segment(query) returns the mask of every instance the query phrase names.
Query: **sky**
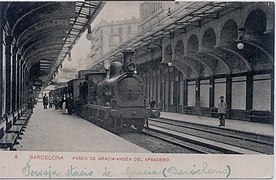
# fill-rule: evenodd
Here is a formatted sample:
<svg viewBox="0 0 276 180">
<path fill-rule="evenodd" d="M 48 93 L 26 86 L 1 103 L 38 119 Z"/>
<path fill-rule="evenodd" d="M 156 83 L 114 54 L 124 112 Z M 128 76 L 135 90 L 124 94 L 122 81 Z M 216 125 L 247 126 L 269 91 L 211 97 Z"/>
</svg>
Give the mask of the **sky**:
<svg viewBox="0 0 276 180">
<path fill-rule="evenodd" d="M 96 18 L 92 23 L 91 25 L 92 29 L 102 20 L 100 19 L 106 19 L 104 20 L 111 21 L 122 20 L 126 18 L 129 19 L 132 17 L 139 17 L 139 2 L 137 1 L 133 1 L 129 2 L 125 1 L 116 1 L 110 2 L 112 1 L 108 2 L 107 2 Z M 63 63 L 63 67 L 69 68 L 72 67 L 76 67 L 78 64 L 78 60 L 81 58 L 86 58 L 86 57 L 90 50 L 90 45 L 91 43 L 87 40 L 85 36 L 86 36 L 87 32 L 85 32 L 71 51 L 72 61 L 69 62 L 66 58 L 64 62 Z"/>
</svg>

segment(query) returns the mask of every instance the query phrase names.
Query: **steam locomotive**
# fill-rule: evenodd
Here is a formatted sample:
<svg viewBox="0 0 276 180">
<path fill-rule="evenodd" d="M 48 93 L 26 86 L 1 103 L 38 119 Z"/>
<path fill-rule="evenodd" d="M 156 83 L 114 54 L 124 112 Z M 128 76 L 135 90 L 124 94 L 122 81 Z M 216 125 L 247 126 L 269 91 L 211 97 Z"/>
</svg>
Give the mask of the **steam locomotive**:
<svg viewBox="0 0 276 180">
<path fill-rule="evenodd" d="M 109 72 L 105 73 L 94 72 L 85 74 L 84 79 L 76 79 L 69 81 L 67 89 L 63 87 L 62 90 L 58 89 L 51 92 L 54 96 L 60 95 L 60 93 L 65 92 L 72 95 L 75 112 L 81 117 L 98 125 L 112 132 L 117 133 L 121 132 L 122 127 L 134 125 L 139 132 L 144 128 L 146 120 L 150 117 L 160 117 L 160 111 L 149 108 L 145 102 L 145 99 L 143 95 L 143 85 L 142 81 L 135 73 L 135 66 L 132 62 L 124 66 L 119 62 L 114 62 L 110 64 Z"/>
</svg>

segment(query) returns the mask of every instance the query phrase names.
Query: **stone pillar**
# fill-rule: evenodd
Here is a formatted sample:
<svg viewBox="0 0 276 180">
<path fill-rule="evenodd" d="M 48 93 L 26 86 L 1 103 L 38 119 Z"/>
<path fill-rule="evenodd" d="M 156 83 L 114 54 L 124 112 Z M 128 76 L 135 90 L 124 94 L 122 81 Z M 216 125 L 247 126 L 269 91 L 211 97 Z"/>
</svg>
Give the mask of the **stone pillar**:
<svg viewBox="0 0 276 180">
<path fill-rule="evenodd" d="M 22 87 L 23 92 L 22 99 L 22 105 L 25 105 L 26 101 L 27 91 L 26 92 L 27 86 L 26 84 L 27 80 L 27 76 L 26 65 L 24 62 L 23 69 L 23 76 L 22 83 L 23 89 Z"/>
<path fill-rule="evenodd" d="M 210 78 L 210 82 L 209 97 L 209 106 L 210 108 L 214 107 L 214 99 L 215 87 L 215 83 L 213 82 L 215 82 L 213 77 Z"/>
<path fill-rule="evenodd" d="M 2 48 L 3 46 L 2 47 L 3 37 L 3 11 L 4 13 L 3 8 L 4 10 L 3 5 L 3 3 L 0 3 L 0 43 L 1 41 L 0 48 L 0 53 L 1 51 L 0 56 L 0 119 L 3 115 L 2 111 L 3 105 L 2 106 L 3 98 L 3 88 L 2 90 L 3 84 L 1 83 L 3 83 L 2 79 L 3 69 L 2 64 L 3 66 L 3 57 L 4 55 L 2 54 L 3 50 Z"/>
<path fill-rule="evenodd" d="M 185 79 L 183 85 L 184 83 L 184 99 L 183 106 L 187 106 L 188 104 L 188 81 L 189 80 Z"/>
<path fill-rule="evenodd" d="M 274 66 L 272 67 L 271 78 L 271 113 L 272 111 L 271 123 L 274 124 Z"/>
<path fill-rule="evenodd" d="M 247 75 L 246 80 L 246 110 L 250 111 L 251 109 L 252 111 L 253 103 L 253 75 L 251 74 L 249 75 Z"/>
<path fill-rule="evenodd" d="M 229 110 L 229 111 L 226 115 L 227 118 L 231 118 L 231 114 L 232 102 L 232 78 L 229 74 L 226 78 L 226 100 L 227 106 Z"/>
<path fill-rule="evenodd" d="M 12 111 L 15 111 L 16 110 L 17 96 L 17 52 L 18 48 L 17 47 L 13 47 L 12 52 Z"/>
<path fill-rule="evenodd" d="M 6 113 L 11 113 L 11 106 L 12 102 L 11 95 L 12 97 L 11 84 L 12 83 L 11 76 L 12 72 L 11 71 L 12 64 L 11 55 L 11 49 L 12 37 L 10 36 L 6 36 L 6 68 Z"/>
<path fill-rule="evenodd" d="M 21 96 L 21 79 L 22 69 L 21 65 L 22 67 L 21 62 L 21 55 L 18 54 L 17 57 L 17 109 L 19 109 L 21 105 L 21 100 L 20 102 Z"/>
<path fill-rule="evenodd" d="M 21 95 L 20 100 L 20 105 L 21 107 L 24 103 L 24 73 L 25 75 L 24 70 L 24 66 L 25 66 L 22 60 L 21 65 L 21 81 L 20 84 L 21 88 L 20 92 L 21 90 L 20 97 Z"/>
<path fill-rule="evenodd" d="M 200 79 L 198 79 L 200 78 L 196 79 L 196 84 L 195 88 L 196 94 L 196 102 L 195 103 L 196 107 L 200 107 Z"/>
</svg>

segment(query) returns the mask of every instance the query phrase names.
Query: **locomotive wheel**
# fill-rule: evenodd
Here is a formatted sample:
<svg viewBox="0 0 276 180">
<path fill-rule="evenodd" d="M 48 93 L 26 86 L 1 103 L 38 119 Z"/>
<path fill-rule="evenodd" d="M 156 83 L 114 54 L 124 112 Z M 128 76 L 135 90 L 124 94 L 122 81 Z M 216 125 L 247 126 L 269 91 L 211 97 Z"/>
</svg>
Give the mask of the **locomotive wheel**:
<svg viewBox="0 0 276 180">
<path fill-rule="evenodd" d="M 145 119 L 136 119 L 134 124 L 136 128 L 139 132 L 143 130 L 145 122 Z"/>
</svg>

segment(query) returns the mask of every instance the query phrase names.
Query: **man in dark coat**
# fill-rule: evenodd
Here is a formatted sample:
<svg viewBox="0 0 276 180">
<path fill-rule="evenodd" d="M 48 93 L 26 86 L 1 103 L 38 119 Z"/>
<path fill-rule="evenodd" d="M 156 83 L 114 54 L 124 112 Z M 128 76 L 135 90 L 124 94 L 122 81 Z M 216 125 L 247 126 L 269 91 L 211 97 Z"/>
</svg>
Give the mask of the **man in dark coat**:
<svg viewBox="0 0 276 180">
<path fill-rule="evenodd" d="M 156 104 L 156 101 L 152 98 L 153 99 L 149 102 L 151 110 L 152 108 L 153 110 Z"/>
<path fill-rule="evenodd" d="M 47 109 L 48 102 L 48 98 L 46 94 L 45 94 L 43 98 L 43 101 L 44 109 Z"/>
<path fill-rule="evenodd" d="M 72 95 L 71 93 L 69 97 L 67 97 L 67 103 L 68 115 L 72 115 L 73 104 L 73 100 Z"/>
</svg>

